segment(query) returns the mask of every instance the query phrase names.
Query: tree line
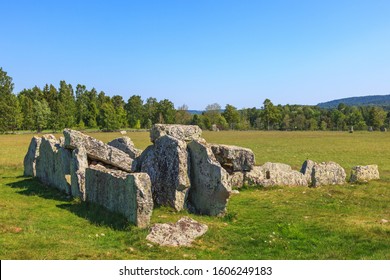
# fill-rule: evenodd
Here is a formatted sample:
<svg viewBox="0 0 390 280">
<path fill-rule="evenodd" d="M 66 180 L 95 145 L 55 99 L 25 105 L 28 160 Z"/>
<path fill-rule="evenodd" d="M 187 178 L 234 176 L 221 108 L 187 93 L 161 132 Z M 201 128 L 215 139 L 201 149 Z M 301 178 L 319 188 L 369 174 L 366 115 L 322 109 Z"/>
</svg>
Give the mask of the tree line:
<svg viewBox="0 0 390 280">
<path fill-rule="evenodd" d="M 108 96 L 102 91 L 98 92 L 95 88 L 88 89 L 83 85 L 78 84 L 75 89 L 64 81 L 60 81 L 58 88 L 51 84 L 46 84 L 42 89 L 36 86 L 30 89 L 24 89 L 17 94 L 13 93 L 14 85 L 10 76 L 0 67 L 0 132 L 23 130 L 40 132 L 46 130 L 59 131 L 66 127 L 80 129 L 95 128 L 107 131 L 117 130 L 121 128 L 147 129 L 156 123 L 177 124 L 192 124 L 199 125 L 202 129 L 235 130 L 247 130 L 251 129 L 264 130 L 347 130 L 352 128 L 356 130 L 365 130 L 369 128 L 376 130 L 388 128 L 390 121 L 390 113 L 377 106 L 348 106 L 340 103 L 336 109 L 324 109 L 317 106 L 295 105 L 275 105 L 268 99 L 263 101 L 261 108 L 252 108 L 238 109 L 232 105 L 228 104 L 223 108 L 217 103 L 209 104 L 201 114 L 191 114 L 186 105 L 179 106 L 176 110 L 173 103 L 168 99 L 158 100 L 152 97 L 144 100 L 138 95 L 133 95 L 126 101 L 120 95 Z"/>
</svg>

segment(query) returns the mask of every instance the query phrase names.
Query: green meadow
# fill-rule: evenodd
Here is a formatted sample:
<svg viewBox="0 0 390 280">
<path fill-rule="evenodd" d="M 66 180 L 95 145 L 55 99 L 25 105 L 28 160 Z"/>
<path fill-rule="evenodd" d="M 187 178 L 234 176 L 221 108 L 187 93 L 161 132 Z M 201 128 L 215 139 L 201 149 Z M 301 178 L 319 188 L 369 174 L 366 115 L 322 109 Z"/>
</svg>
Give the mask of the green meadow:
<svg viewBox="0 0 390 280">
<path fill-rule="evenodd" d="M 43 185 L 35 179 L 23 177 L 23 159 L 33 134 L 13 135 L 0 135 L 0 259 L 195 259 L 386 259 L 390 259 L 390 223 L 382 220 L 390 220 L 390 133 L 370 132 L 299 132 L 223 131 L 202 133 L 208 142 L 236 145 L 253 149 L 258 165 L 268 161 L 286 163 L 299 170 L 304 160 L 309 159 L 317 161 L 335 161 L 344 167 L 348 175 L 354 165 L 378 164 L 382 180 L 361 184 L 347 184 L 343 186 L 328 186 L 316 188 L 290 187 L 250 187 L 241 189 L 239 194 L 232 195 L 228 205 L 228 214 L 223 218 L 191 215 L 184 211 L 178 213 L 165 207 L 154 209 L 151 223 L 176 221 L 183 216 L 189 216 L 209 226 L 208 232 L 194 242 L 192 247 L 173 248 L 156 246 L 145 239 L 149 229 L 139 229 L 128 223 L 122 216 L 108 212 L 103 208 L 68 197 L 55 189 Z M 128 133 L 137 147 L 143 149 L 150 144 L 148 132 L 132 132 Z M 87 133 L 105 142 L 120 136 L 120 133 Z"/>
</svg>

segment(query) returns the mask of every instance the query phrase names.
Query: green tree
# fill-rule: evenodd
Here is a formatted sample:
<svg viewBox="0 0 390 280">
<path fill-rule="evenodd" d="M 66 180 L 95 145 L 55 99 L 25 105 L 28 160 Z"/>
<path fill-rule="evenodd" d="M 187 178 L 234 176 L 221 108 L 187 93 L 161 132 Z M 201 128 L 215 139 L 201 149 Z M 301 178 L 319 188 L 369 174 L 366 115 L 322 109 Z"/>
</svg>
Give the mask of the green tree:
<svg viewBox="0 0 390 280">
<path fill-rule="evenodd" d="M 192 117 L 190 113 L 188 111 L 188 106 L 184 104 L 181 107 L 180 105 L 176 111 L 175 118 L 175 123 L 180 124 L 190 124 L 192 119 Z"/>
<path fill-rule="evenodd" d="M 240 115 L 236 107 L 233 106 L 229 104 L 227 104 L 223 113 L 222 114 L 228 124 L 228 127 L 231 129 L 235 129 L 235 128 L 240 121 Z"/>
<path fill-rule="evenodd" d="M 48 123 L 51 112 L 46 100 L 38 101 L 39 100 L 34 100 L 34 106 L 33 104 L 34 114 L 34 128 L 35 128 L 37 132 L 42 132 L 42 130 L 48 127 Z"/>
<path fill-rule="evenodd" d="M 116 130 L 120 128 L 120 123 L 116 114 L 116 112 L 114 106 L 111 102 L 106 102 L 102 104 L 99 115 L 99 128 L 105 131 L 111 131 Z"/>
<path fill-rule="evenodd" d="M 157 113 L 159 117 L 159 123 L 172 124 L 175 122 L 175 115 L 176 111 L 173 103 L 167 99 L 164 99 L 159 102 L 157 106 Z"/>
<path fill-rule="evenodd" d="M 203 114 L 205 119 L 204 122 L 207 128 L 210 129 L 212 124 L 217 124 L 218 121 L 221 115 L 221 107 L 218 103 L 214 103 L 206 106 L 206 110 Z"/>
<path fill-rule="evenodd" d="M 73 89 L 71 85 L 66 83 L 65 81 L 60 81 L 60 87 L 58 93 L 58 100 L 65 109 L 60 111 L 61 113 L 60 117 L 61 117 L 65 127 L 73 127 L 76 123 L 76 106 L 75 102 Z"/>
<path fill-rule="evenodd" d="M 22 115 L 18 99 L 13 93 L 13 89 L 14 85 L 12 82 L 12 78 L 0 67 L 0 132 L 5 132 L 9 130 L 14 131 L 20 127 L 22 122 Z"/>
<path fill-rule="evenodd" d="M 28 97 L 24 95 L 19 95 L 19 102 L 21 106 L 21 110 L 23 117 L 23 119 L 22 128 L 26 130 L 33 130 L 34 128 L 34 116 L 33 101 Z"/>
<path fill-rule="evenodd" d="M 386 112 L 380 107 L 371 107 L 369 110 L 369 116 L 368 125 L 373 127 L 374 130 L 377 130 L 381 128 L 384 124 L 386 117 Z"/>
<path fill-rule="evenodd" d="M 117 116 L 120 127 L 127 127 L 127 123 L 126 112 L 124 108 L 125 104 L 124 100 L 123 100 L 122 96 L 116 95 L 114 95 L 111 99 L 112 102 Z M 136 125 L 138 129 L 139 127 L 140 129 L 140 120 L 138 120 Z"/>
<path fill-rule="evenodd" d="M 265 99 L 263 103 L 263 112 L 262 110 L 263 115 L 263 119 L 264 119 L 267 130 L 270 130 L 275 124 L 279 122 L 281 118 L 281 114 L 278 109 L 279 108 L 275 107 L 271 101 L 272 100 L 266 99 Z"/>
<path fill-rule="evenodd" d="M 143 118 L 141 123 L 142 127 L 149 128 L 153 125 L 152 124 L 158 123 L 159 117 L 157 110 L 158 108 L 158 103 L 156 98 L 155 98 L 149 97 L 151 98 L 148 98 L 143 106 Z"/>
<path fill-rule="evenodd" d="M 143 119 L 143 101 L 139 95 L 134 95 L 129 98 L 127 103 L 125 104 L 124 108 L 126 112 L 127 117 L 127 121 L 130 127 L 135 128 L 139 120 L 141 122 Z"/>
</svg>

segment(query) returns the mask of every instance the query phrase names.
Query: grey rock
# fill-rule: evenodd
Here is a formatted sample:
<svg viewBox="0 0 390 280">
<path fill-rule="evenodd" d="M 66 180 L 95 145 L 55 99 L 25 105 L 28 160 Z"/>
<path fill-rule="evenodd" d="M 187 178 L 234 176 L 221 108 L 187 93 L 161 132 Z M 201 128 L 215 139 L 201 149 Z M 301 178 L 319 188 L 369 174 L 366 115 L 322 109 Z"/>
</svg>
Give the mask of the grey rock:
<svg viewBox="0 0 390 280">
<path fill-rule="evenodd" d="M 149 225 L 153 209 L 153 202 L 151 190 L 151 185 L 149 176 L 145 173 L 129 173 L 119 170 L 109 169 L 99 164 L 93 165 L 86 169 L 86 177 L 85 181 L 86 193 L 86 200 L 100 205 L 113 212 L 120 213 L 129 221 L 139 227 L 145 228 Z"/>
<path fill-rule="evenodd" d="M 260 166 L 253 166 L 252 170 L 250 172 L 246 172 L 244 176 L 244 185 L 249 186 L 258 186 L 263 185 L 263 182 L 265 178 L 265 173 L 262 167 Z"/>
<path fill-rule="evenodd" d="M 304 175 L 300 172 L 294 170 L 286 171 L 280 170 L 276 170 L 274 171 L 269 171 L 269 178 L 267 177 L 263 180 L 262 184 L 264 187 L 277 186 L 308 186 L 308 183 Z"/>
<path fill-rule="evenodd" d="M 154 224 L 151 228 L 150 232 L 145 239 L 158 244 L 162 246 L 190 246 L 191 244 L 196 238 L 201 236 L 206 233 L 208 229 L 207 225 L 202 224 L 188 217 L 183 217 L 177 223 Z"/>
<path fill-rule="evenodd" d="M 152 185 L 152 190 L 154 201 L 157 205 L 163 205 L 170 206 L 179 211 L 185 208 L 188 191 L 190 187 L 189 168 L 189 161 L 186 142 L 166 135 L 157 139 L 154 145 L 146 149 L 141 158 L 141 172 L 149 173 Z"/>
<path fill-rule="evenodd" d="M 356 166 L 352 168 L 351 176 L 350 178 L 350 182 L 354 183 L 355 182 L 367 182 L 371 180 L 376 180 L 380 179 L 378 167 L 377 165 L 368 165 L 364 166 Z"/>
<path fill-rule="evenodd" d="M 71 192 L 73 197 L 79 197 L 82 201 L 86 201 L 85 182 L 85 171 L 88 166 L 88 162 L 87 155 L 86 151 L 84 147 L 79 148 L 72 151 L 71 166 L 70 170 L 71 176 Z"/>
<path fill-rule="evenodd" d="M 225 214 L 228 201 L 231 189 L 229 182 L 228 173 L 221 166 L 215 158 L 210 146 L 203 140 L 194 140 L 187 145 L 190 153 L 191 165 L 191 186 L 188 197 L 189 196 L 190 210 L 196 213 L 214 216 L 219 216 Z"/>
<path fill-rule="evenodd" d="M 268 170 L 270 172 L 275 172 L 275 171 L 279 172 L 280 171 L 289 172 L 292 170 L 291 166 L 283 163 L 278 163 L 266 162 L 266 163 L 262 165 L 262 168 L 266 174 Z"/>
<path fill-rule="evenodd" d="M 69 129 L 65 129 L 63 132 L 65 137 L 65 147 L 69 149 L 74 149 L 84 147 L 87 153 L 88 158 L 100 161 L 107 164 L 117 167 L 122 170 L 129 172 L 134 171 L 132 167 L 133 163 L 133 159 L 129 155 L 122 151 L 116 148 L 103 143 L 103 142 L 77 131 Z"/>
<path fill-rule="evenodd" d="M 313 168 L 312 175 L 312 186 L 315 187 L 327 185 L 341 185 L 345 184 L 346 174 L 344 169 L 338 164 L 330 161 L 331 162 L 324 162 L 315 164 Z"/>
<path fill-rule="evenodd" d="M 244 172 L 235 172 L 231 174 L 228 174 L 228 177 L 229 183 L 232 188 L 239 188 L 243 187 L 244 183 Z"/>
<path fill-rule="evenodd" d="M 163 135 L 168 135 L 177 139 L 185 141 L 189 141 L 196 140 L 200 139 L 202 132 L 202 131 L 199 126 L 195 125 L 174 125 L 160 124 L 157 124 L 153 125 L 150 131 L 150 138 L 153 143 L 160 137 L 165 136 Z"/>
<path fill-rule="evenodd" d="M 35 177 L 36 175 L 36 160 L 39 155 L 39 149 L 41 142 L 41 138 L 39 137 L 34 136 L 31 140 L 27 153 L 24 158 L 24 176 L 28 176 Z"/>
<path fill-rule="evenodd" d="M 129 137 L 125 136 L 114 139 L 108 143 L 106 144 L 113 147 L 114 147 L 124 152 L 129 155 L 132 159 L 134 159 L 141 155 L 142 151 L 142 150 L 135 148 L 135 146 L 131 139 Z"/>
<path fill-rule="evenodd" d="M 312 183 L 312 179 L 313 167 L 317 163 L 311 160 L 306 160 L 303 164 L 300 171 L 305 177 L 309 185 L 313 184 Z"/>
<path fill-rule="evenodd" d="M 241 147 L 236 146 L 216 144 L 211 144 L 211 148 L 217 160 L 221 165 L 223 167 L 230 173 L 238 171 L 250 171 L 255 163 L 255 157 L 253 151 L 249 149 Z"/>
<path fill-rule="evenodd" d="M 36 162 L 36 177 L 40 179 L 40 181 L 46 184 L 57 188 L 63 191 L 68 194 L 72 193 L 71 192 L 70 185 L 70 161 L 71 155 L 70 151 L 61 147 L 59 143 L 54 136 L 50 135 L 44 135 L 42 138 L 38 156 Z"/>
</svg>

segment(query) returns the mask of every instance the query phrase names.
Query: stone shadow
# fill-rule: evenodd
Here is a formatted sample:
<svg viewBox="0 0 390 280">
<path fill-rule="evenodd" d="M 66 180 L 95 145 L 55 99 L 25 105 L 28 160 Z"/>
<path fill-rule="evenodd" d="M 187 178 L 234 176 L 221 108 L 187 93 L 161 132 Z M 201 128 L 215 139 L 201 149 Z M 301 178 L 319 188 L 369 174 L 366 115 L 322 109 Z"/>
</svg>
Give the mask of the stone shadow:
<svg viewBox="0 0 390 280">
<path fill-rule="evenodd" d="M 74 203 L 61 204 L 57 205 L 58 208 L 66 210 L 82 218 L 88 220 L 92 224 L 98 226 L 104 226 L 109 227 L 115 230 L 124 231 L 122 230 L 131 231 L 133 225 L 122 215 L 117 213 L 111 212 L 105 208 L 99 205 L 93 203 L 87 202 L 72 202 Z"/>
<path fill-rule="evenodd" d="M 19 181 L 6 184 L 12 188 L 21 189 L 17 193 L 28 196 L 38 196 L 47 199 L 51 199 L 59 201 L 71 201 L 72 199 L 70 196 L 52 187 L 46 185 L 42 183 L 36 178 L 26 178 L 26 179 Z"/>
<path fill-rule="evenodd" d="M 18 194 L 29 196 L 37 196 L 46 199 L 55 200 L 59 202 L 66 202 L 57 205 L 58 208 L 66 210 L 78 216 L 87 220 L 92 224 L 99 226 L 106 226 L 116 230 L 125 230 L 129 231 L 131 229 L 130 224 L 125 217 L 119 214 L 111 212 L 101 206 L 91 203 L 78 201 L 71 197 L 67 194 L 57 189 L 42 183 L 36 178 L 25 178 L 24 180 L 8 183 L 6 185 L 12 188 L 19 189 Z"/>
</svg>

